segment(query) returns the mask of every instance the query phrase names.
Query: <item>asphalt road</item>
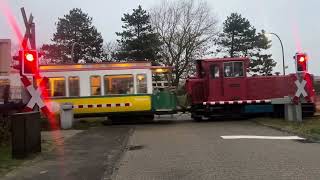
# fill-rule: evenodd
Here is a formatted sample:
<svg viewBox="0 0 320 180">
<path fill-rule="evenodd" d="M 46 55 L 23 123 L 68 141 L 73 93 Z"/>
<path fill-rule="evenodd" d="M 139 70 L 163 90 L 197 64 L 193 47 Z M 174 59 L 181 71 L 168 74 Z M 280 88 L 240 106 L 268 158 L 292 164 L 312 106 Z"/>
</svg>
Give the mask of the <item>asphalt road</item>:
<svg viewBox="0 0 320 180">
<path fill-rule="evenodd" d="M 249 121 L 227 121 L 195 123 L 188 121 L 176 121 L 174 122 L 162 123 L 147 125 L 137 125 L 134 132 L 130 138 L 128 145 L 128 149 L 120 162 L 118 171 L 114 173 L 112 178 L 115 180 L 149 180 L 180 179 L 195 180 L 206 179 L 211 180 L 215 179 L 220 180 L 250 180 L 254 179 L 279 180 L 283 179 L 298 180 L 320 180 L 320 144 L 300 142 L 295 140 L 261 140 L 254 139 L 226 140 L 219 137 L 225 135 L 250 135 L 273 136 L 287 136 L 288 134 L 272 129 L 258 125 Z"/>
<path fill-rule="evenodd" d="M 0 177 L 0 179 L 9 180 L 99 180 L 103 178 L 110 179 L 114 169 L 124 150 L 129 136 L 132 131 L 132 128 L 127 126 L 106 126 L 104 127 L 96 127 L 78 134 L 64 142 L 58 141 L 56 142 L 55 147 L 52 151 L 43 153 L 38 157 L 32 161 L 29 161 L 21 167 L 11 172 L 4 177 Z"/>
<path fill-rule="evenodd" d="M 117 125 L 98 127 L 79 133 L 65 142 L 57 144 L 56 148 L 52 152 L 44 153 L 34 162 L 25 165 L 10 173 L 3 179 L 52 180 L 64 179 L 94 180 L 106 179 L 121 180 L 169 180 L 173 179 L 200 180 L 204 179 L 213 180 L 234 180 L 264 179 L 271 180 L 291 179 L 296 180 L 318 180 L 320 176 L 320 143 L 308 143 L 292 140 L 268 140 L 246 139 L 230 140 L 222 139 L 221 136 L 232 135 L 288 136 L 288 134 L 256 124 L 248 120 L 228 121 L 213 121 L 197 123 L 190 120 L 188 115 L 177 116 L 172 120 L 170 116 L 166 116 L 159 119 L 155 123 L 145 124 Z"/>
</svg>

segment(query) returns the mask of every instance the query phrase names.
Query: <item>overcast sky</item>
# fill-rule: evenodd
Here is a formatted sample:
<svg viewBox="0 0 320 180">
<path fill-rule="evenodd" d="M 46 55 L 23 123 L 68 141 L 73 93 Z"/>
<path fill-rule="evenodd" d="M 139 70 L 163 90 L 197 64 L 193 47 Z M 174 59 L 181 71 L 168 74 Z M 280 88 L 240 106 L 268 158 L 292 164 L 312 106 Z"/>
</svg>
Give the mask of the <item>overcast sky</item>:
<svg viewBox="0 0 320 180">
<path fill-rule="evenodd" d="M 289 67 L 288 72 L 294 72 L 294 62 L 292 58 L 296 51 L 300 51 L 307 52 L 310 58 L 309 65 L 309 70 L 316 75 L 320 75 L 320 51 L 319 47 L 320 41 L 320 25 L 319 21 L 320 13 L 320 0 L 309 0 L 305 1 L 301 0 L 208 0 L 208 2 L 221 25 L 225 18 L 233 12 L 241 13 L 245 17 L 259 30 L 264 29 L 268 32 L 273 32 L 278 34 L 283 41 L 285 52 L 285 59 L 286 63 Z M 93 19 L 93 23 L 101 33 L 105 41 L 111 41 L 117 39 L 115 32 L 121 31 L 121 18 L 123 13 L 130 12 L 140 4 L 145 9 L 149 9 L 158 4 L 161 0 L 118 0 L 114 1 L 110 0 L 0 0 L 1 12 L 7 3 L 11 12 L 15 17 L 17 22 L 20 27 L 22 32 L 24 32 L 24 27 L 20 11 L 20 7 L 25 7 L 28 14 L 32 12 L 35 18 L 37 33 L 37 40 L 38 46 L 44 43 L 49 43 L 55 30 L 55 24 L 58 18 L 68 13 L 70 9 L 77 7 L 90 15 Z M 4 13 L 0 13 L 0 38 L 10 38 L 14 43 L 17 39 L 14 32 L 9 25 Z M 273 45 L 271 49 L 274 58 L 278 63 L 275 71 L 282 72 L 282 60 L 281 47 L 276 37 L 271 37 Z"/>
</svg>

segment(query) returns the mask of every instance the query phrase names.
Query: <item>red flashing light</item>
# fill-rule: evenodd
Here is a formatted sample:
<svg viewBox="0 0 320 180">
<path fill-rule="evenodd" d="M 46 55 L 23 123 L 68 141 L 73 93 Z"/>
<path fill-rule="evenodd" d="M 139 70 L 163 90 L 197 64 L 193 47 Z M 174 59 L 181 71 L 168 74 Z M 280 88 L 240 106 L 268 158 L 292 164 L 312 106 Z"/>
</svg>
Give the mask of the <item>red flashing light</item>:
<svg viewBox="0 0 320 180">
<path fill-rule="evenodd" d="M 38 52 L 35 50 L 24 50 L 26 51 L 22 51 L 22 57 L 21 74 L 24 75 L 37 75 L 38 73 Z"/>
<path fill-rule="evenodd" d="M 300 72 L 306 72 L 307 70 L 307 60 L 308 62 L 307 54 L 303 53 L 297 53 L 295 58 L 297 63 L 296 62 L 297 66 L 297 71 Z"/>
<path fill-rule="evenodd" d="M 301 62 L 301 63 L 305 61 L 305 58 L 304 57 L 300 57 L 299 62 Z"/>
<path fill-rule="evenodd" d="M 27 53 L 26 52 L 25 57 L 26 60 L 31 62 L 34 61 L 35 58 L 34 58 L 33 54 Z"/>
</svg>

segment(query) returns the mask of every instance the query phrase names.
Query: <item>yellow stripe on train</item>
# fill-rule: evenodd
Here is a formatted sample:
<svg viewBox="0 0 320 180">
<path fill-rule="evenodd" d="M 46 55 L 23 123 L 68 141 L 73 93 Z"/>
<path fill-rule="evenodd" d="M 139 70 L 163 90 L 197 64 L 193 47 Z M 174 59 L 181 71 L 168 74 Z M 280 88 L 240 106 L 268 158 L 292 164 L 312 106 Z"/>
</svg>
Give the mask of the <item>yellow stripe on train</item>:
<svg viewBox="0 0 320 180">
<path fill-rule="evenodd" d="M 49 99 L 46 103 L 51 111 L 57 112 L 59 108 L 61 103 L 69 103 L 73 104 L 74 108 L 74 113 L 77 114 L 103 113 L 124 112 L 151 111 L 151 96 L 136 96 L 132 96 L 110 97 L 99 97 L 69 98 Z"/>
</svg>

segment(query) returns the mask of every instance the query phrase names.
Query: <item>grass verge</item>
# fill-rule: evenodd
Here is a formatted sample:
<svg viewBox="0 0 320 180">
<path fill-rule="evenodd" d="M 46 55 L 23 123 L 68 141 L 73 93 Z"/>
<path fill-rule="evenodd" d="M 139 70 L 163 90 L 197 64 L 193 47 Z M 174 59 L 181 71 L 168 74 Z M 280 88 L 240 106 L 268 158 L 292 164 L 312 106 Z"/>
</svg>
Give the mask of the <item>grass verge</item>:
<svg viewBox="0 0 320 180">
<path fill-rule="evenodd" d="M 4 175 L 8 172 L 14 169 L 23 163 L 26 160 L 20 160 L 12 159 L 11 152 L 11 147 L 9 146 L 1 146 L 0 149 L 0 177 Z"/>
<path fill-rule="evenodd" d="M 315 116 L 311 118 L 304 119 L 304 121 L 300 123 L 298 122 L 292 122 L 286 121 L 282 119 L 261 118 L 258 118 L 253 121 L 256 122 L 256 123 L 270 127 L 280 130 L 295 134 L 306 138 L 313 141 L 319 141 L 320 143 L 320 116 Z"/>
<path fill-rule="evenodd" d="M 91 117 L 87 118 L 80 118 L 75 121 L 73 125 L 73 129 L 78 130 L 86 130 L 92 127 L 98 127 L 103 126 L 108 123 L 107 122 L 103 117 Z"/>
</svg>

